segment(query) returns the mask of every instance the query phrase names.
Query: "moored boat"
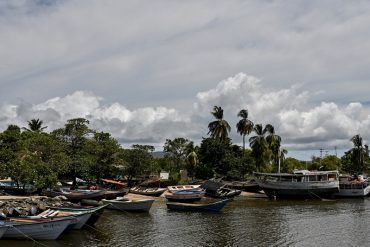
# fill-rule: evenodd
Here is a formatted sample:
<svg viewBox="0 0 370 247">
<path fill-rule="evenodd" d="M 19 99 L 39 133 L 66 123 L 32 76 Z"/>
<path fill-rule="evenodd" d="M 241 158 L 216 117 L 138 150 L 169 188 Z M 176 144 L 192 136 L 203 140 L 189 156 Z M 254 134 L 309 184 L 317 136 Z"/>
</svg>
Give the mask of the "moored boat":
<svg viewBox="0 0 370 247">
<path fill-rule="evenodd" d="M 183 190 L 196 189 L 200 188 L 200 185 L 176 185 L 172 186 L 168 186 L 167 188 L 169 192 L 170 191 L 172 193 L 177 192 L 175 191 Z"/>
<path fill-rule="evenodd" d="M 69 200 L 73 202 L 77 202 L 82 200 L 83 199 L 91 199 L 102 198 L 106 192 L 105 190 L 91 190 L 93 191 L 87 190 L 62 190 L 58 191 L 54 190 L 46 190 L 42 192 L 44 193 L 43 194 L 50 197 L 60 196 L 64 196 Z"/>
<path fill-rule="evenodd" d="M 206 192 L 199 188 L 195 188 L 197 189 L 189 189 L 179 190 L 165 195 L 165 198 L 170 201 L 185 202 L 192 202 L 201 200 L 201 198 L 203 198 Z"/>
<path fill-rule="evenodd" d="M 62 218 L 44 219 L 13 219 L 4 221 L 0 221 L 0 224 L 7 227 L 7 229 L 4 234 L 2 238 L 17 239 L 23 239 L 46 240 L 54 240 L 58 238 L 62 233 L 70 224 L 74 217 L 60 217 Z"/>
<path fill-rule="evenodd" d="M 75 219 L 73 220 L 68 228 L 73 229 L 81 229 L 85 224 L 91 216 L 93 212 L 88 211 L 86 212 L 69 212 L 50 209 L 47 210 L 41 213 L 36 216 L 30 216 L 30 218 L 46 218 L 65 217 L 72 217 Z"/>
<path fill-rule="evenodd" d="M 150 209 L 154 201 L 153 199 L 132 200 L 131 200 L 127 198 L 116 198 L 118 199 L 111 200 L 103 199 L 102 202 L 104 205 L 108 205 L 107 208 L 109 209 L 125 211 L 143 211 L 148 212 Z"/>
<path fill-rule="evenodd" d="M 101 206 L 93 207 L 81 207 L 83 206 L 77 207 L 49 207 L 52 209 L 63 212 L 77 213 L 86 212 L 90 212 L 91 214 L 91 216 L 90 216 L 85 224 L 86 225 L 91 226 L 95 224 L 102 214 L 104 210 L 108 205 L 99 205 Z"/>
<path fill-rule="evenodd" d="M 254 173 L 257 182 L 269 198 L 277 198 L 281 197 L 288 198 L 320 198 L 320 196 L 327 196 L 339 192 L 339 175 L 338 171 L 318 171 L 296 170 L 292 173 Z"/>
<path fill-rule="evenodd" d="M 204 182 L 200 187 L 204 189 L 206 193 L 206 196 L 214 198 L 232 198 L 241 194 L 241 190 L 232 189 L 225 187 L 225 185 L 219 180 L 212 179 Z"/>
<path fill-rule="evenodd" d="M 185 211 L 210 211 L 217 212 L 223 209 L 224 207 L 230 199 L 224 199 L 219 201 L 208 203 L 191 203 L 171 202 L 167 202 L 166 204 L 168 209 L 174 210 Z"/>
<path fill-rule="evenodd" d="M 370 184 L 368 180 L 369 179 L 365 179 L 361 176 L 353 177 L 355 176 L 340 176 L 339 179 L 339 192 L 335 193 L 334 196 L 339 197 L 363 197 L 367 196 L 370 192 Z"/>
<path fill-rule="evenodd" d="M 135 194 L 145 195 L 150 196 L 159 196 L 168 189 L 166 188 L 150 188 L 136 187 L 132 187 L 129 192 Z"/>
</svg>

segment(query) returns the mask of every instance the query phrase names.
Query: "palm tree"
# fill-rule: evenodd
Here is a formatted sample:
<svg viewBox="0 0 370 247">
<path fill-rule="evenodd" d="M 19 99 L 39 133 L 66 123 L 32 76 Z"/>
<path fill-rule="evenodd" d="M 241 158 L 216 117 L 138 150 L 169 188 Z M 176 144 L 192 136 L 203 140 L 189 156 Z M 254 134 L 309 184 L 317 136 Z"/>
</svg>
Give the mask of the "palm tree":
<svg viewBox="0 0 370 247">
<path fill-rule="evenodd" d="M 242 109 L 237 115 L 237 116 L 243 118 L 236 124 L 237 130 L 237 132 L 241 134 L 243 138 L 243 150 L 245 150 L 245 136 L 250 134 L 252 132 L 254 124 L 253 123 L 253 122 L 248 119 L 248 110 L 244 109 Z"/>
<path fill-rule="evenodd" d="M 28 127 L 30 128 L 24 128 L 26 127 L 22 128 L 27 131 L 36 132 L 42 132 L 45 128 L 46 130 L 47 126 L 42 127 L 43 123 L 43 121 L 39 119 L 30 119 L 32 120 L 28 121 Z"/>
<path fill-rule="evenodd" d="M 268 144 L 265 137 L 267 130 L 266 128 L 263 128 L 262 124 L 258 124 L 254 126 L 253 131 L 257 134 L 249 139 L 250 145 L 252 149 L 252 155 L 255 159 L 256 163 L 256 168 L 258 172 L 261 167 L 266 161 L 269 148 L 268 149 Z"/>
<path fill-rule="evenodd" d="M 279 150 L 279 160 L 278 173 L 280 173 L 281 164 L 283 164 L 285 159 L 285 156 L 288 152 L 286 149 L 282 148 Z"/>
<path fill-rule="evenodd" d="M 214 121 L 210 122 L 208 126 L 209 130 L 208 134 L 210 134 L 212 138 L 218 139 L 221 140 L 225 140 L 228 138 L 228 134 L 231 130 L 231 128 L 229 124 L 226 120 L 223 119 L 223 111 L 222 107 L 214 106 L 213 111 L 210 113 L 217 119 Z"/>
<path fill-rule="evenodd" d="M 275 165 L 278 169 L 278 172 L 280 172 L 279 165 L 279 157 L 281 142 L 281 137 L 275 134 L 275 130 L 273 126 L 271 124 L 267 124 L 265 128 L 267 131 L 268 135 L 266 136 L 266 140 L 270 149 L 272 153 L 272 159 Z"/>
<path fill-rule="evenodd" d="M 354 146 L 351 151 L 352 151 L 352 156 L 353 162 L 355 166 L 355 171 L 358 173 L 362 173 L 364 164 L 364 155 L 366 152 L 365 148 L 363 146 L 363 142 L 362 137 L 358 134 L 351 138 L 351 142 L 352 141 Z"/>
</svg>

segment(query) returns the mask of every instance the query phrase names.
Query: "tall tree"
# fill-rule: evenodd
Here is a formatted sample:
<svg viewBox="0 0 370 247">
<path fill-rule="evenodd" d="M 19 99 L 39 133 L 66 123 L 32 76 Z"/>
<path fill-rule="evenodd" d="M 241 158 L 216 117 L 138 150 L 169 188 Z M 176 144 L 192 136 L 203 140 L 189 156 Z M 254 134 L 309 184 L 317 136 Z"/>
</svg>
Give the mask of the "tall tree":
<svg viewBox="0 0 370 247">
<path fill-rule="evenodd" d="M 352 153 L 353 163 L 355 167 L 355 172 L 359 174 L 360 174 L 363 172 L 364 168 L 364 155 L 366 154 L 366 150 L 364 146 L 363 145 L 363 141 L 362 137 L 358 134 L 351 138 L 351 140 L 354 146 L 351 151 Z"/>
<path fill-rule="evenodd" d="M 26 128 L 24 127 L 22 128 L 27 131 L 38 132 L 42 132 L 45 128 L 46 130 L 47 126 L 41 126 L 43 125 L 43 121 L 39 119 L 30 119 L 32 120 L 28 121 L 28 127 L 30 128 Z"/>
<path fill-rule="evenodd" d="M 176 138 L 172 140 L 170 139 L 166 139 L 166 141 L 164 145 L 164 152 L 166 153 L 166 157 L 170 158 L 174 164 L 175 168 L 178 170 L 182 168 L 184 164 L 189 146 L 193 146 L 193 143 L 187 139 L 182 137 L 180 138 Z"/>
<path fill-rule="evenodd" d="M 242 109 L 238 114 L 237 116 L 241 118 L 237 124 L 236 125 L 238 134 L 239 132 L 241 136 L 242 134 L 243 140 L 243 148 L 245 151 L 245 136 L 250 134 L 253 130 L 253 127 L 254 125 L 252 121 L 248 119 L 248 110 L 244 109 Z"/>
<path fill-rule="evenodd" d="M 229 132 L 231 131 L 231 127 L 227 121 L 223 119 L 223 110 L 222 108 L 218 106 L 214 106 L 213 110 L 211 113 L 216 119 L 216 120 L 209 123 L 208 127 L 209 131 L 208 133 L 212 138 L 220 140 L 226 140 L 228 137 Z"/>
<path fill-rule="evenodd" d="M 80 176 L 85 177 L 89 172 L 89 166 L 94 163 L 94 156 L 89 153 L 86 147 L 86 143 L 87 139 L 91 137 L 94 131 L 88 128 L 89 120 L 82 118 L 69 119 L 63 128 L 52 131 L 52 135 L 58 139 L 64 142 L 66 146 L 66 152 L 70 159 L 69 167 L 70 175 L 73 179 L 73 183 L 72 187 L 75 187 L 77 182 L 76 180 L 76 176 Z"/>
<path fill-rule="evenodd" d="M 254 131 L 256 135 L 251 137 L 249 140 L 250 144 L 250 146 L 252 149 L 252 155 L 255 159 L 256 165 L 257 172 L 258 171 L 264 166 L 267 161 L 269 154 L 268 152 L 269 150 L 268 144 L 265 136 L 267 132 L 267 128 L 263 128 L 262 124 L 258 124 L 254 126 L 253 131 Z"/>
<path fill-rule="evenodd" d="M 265 128 L 267 131 L 267 133 L 266 140 L 270 149 L 272 153 L 272 159 L 274 164 L 278 171 L 279 172 L 280 172 L 279 161 L 281 141 L 281 137 L 277 135 L 276 136 L 275 129 L 271 124 L 267 124 Z"/>
</svg>

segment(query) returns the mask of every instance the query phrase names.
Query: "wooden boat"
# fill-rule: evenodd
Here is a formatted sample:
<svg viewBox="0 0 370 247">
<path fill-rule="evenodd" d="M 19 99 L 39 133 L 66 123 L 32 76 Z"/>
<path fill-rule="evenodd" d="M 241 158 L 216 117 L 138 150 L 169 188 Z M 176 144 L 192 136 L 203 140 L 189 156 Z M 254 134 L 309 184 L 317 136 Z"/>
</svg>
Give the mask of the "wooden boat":
<svg viewBox="0 0 370 247">
<path fill-rule="evenodd" d="M 292 173 L 254 173 L 257 179 L 256 180 L 267 196 L 271 198 L 287 197 L 294 198 L 318 198 L 339 192 L 339 175 L 338 171 L 317 171 L 313 172 L 305 170 L 296 170 Z"/>
<path fill-rule="evenodd" d="M 136 187 L 132 187 L 129 192 L 131 193 L 143 195 L 152 196 L 159 196 L 168 189 L 166 188 L 150 188 Z"/>
<path fill-rule="evenodd" d="M 61 196 L 65 196 L 69 201 L 76 202 L 80 201 L 83 199 L 92 199 L 99 198 L 103 197 L 106 192 L 105 190 L 91 190 L 93 191 L 87 190 L 68 190 L 64 189 L 59 191 L 53 190 L 44 190 L 43 194 L 50 197 Z"/>
<path fill-rule="evenodd" d="M 211 179 L 204 182 L 200 187 L 204 189 L 206 193 L 206 196 L 214 198 L 232 198 L 241 194 L 241 190 L 232 189 L 225 187 L 221 180 L 219 180 Z"/>
<path fill-rule="evenodd" d="M 334 196 L 337 197 L 364 197 L 370 194 L 370 184 L 368 180 L 363 178 L 362 176 L 355 177 L 351 176 L 340 176 L 339 179 L 339 192 L 335 193 Z"/>
<path fill-rule="evenodd" d="M 200 185 L 176 185 L 172 186 L 168 186 L 167 188 L 169 192 L 170 191 L 172 193 L 177 192 L 175 191 L 183 190 L 196 189 L 200 188 Z"/>
<path fill-rule="evenodd" d="M 195 188 L 197 189 L 189 189 L 179 190 L 172 193 L 168 194 L 165 195 L 165 198 L 170 201 L 185 202 L 192 202 L 201 200 L 202 197 L 204 197 L 205 193 L 206 192 L 199 188 Z"/>
<path fill-rule="evenodd" d="M 50 207 L 50 209 L 52 209 L 63 212 L 78 213 L 85 212 L 89 212 L 92 214 L 91 215 L 85 224 L 86 225 L 93 226 L 100 217 L 102 214 L 104 210 L 108 205 L 99 205 L 101 206 L 93 207 L 85 207 L 81 206 L 75 207 Z"/>
<path fill-rule="evenodd" d="M 258 184 L 253 178 L 252 180 L 248 181 L 224 181 L 222 182 L 226 188 L 234 189 L 243 191 L 257 193 L 262 190 Z"/>
<path fill-rule="evenodd" d="M 36 216 L 30 216 L 29 218 L 35 219 L 36 218 L 46 218 L 65 217 L 73 217 L 75 221 L 72 221 L 70 225 L 67 229 L 81 229 L 86 223 L 93 213 L 93 212 L 88 211 L 84 212 L 72 212 L 62 211 L 51 209 L 49 209 L 41 213 Z"/>
<path fill-rule="evenodd" d="M 103 199 L 102 202 L 104 205 L 108 205 L 107 208 L 109 209 L 125 211 L 143 211 L 148 212 L 153 204 L 154 200 L 150 199 L 135 200 L 131 200 L 127 198 L 118 198 L 114 200 L 111 200 Z"/>
<path fill-rule="evenodd" d="M 62 233 L 70 224 L 73 219 L 72 217 L 60 217 L 62 218 L 44 219 L 11 219 L 11 221 L 0 221 L 1 225 L 8 227 L 5 233 L 4 232 L 3 238 L 16 239 L 23 239 L 46 240 L 54 240 L 58 238 Z"/>
<path fill-rule="evenodd" d="M 210 211 L 217 212 L 223 209 L 224 207 L 230 199 L 226 199 L 215 202 L 209 203 L 189 203 L 171 202 L 167 202 L 166 204 L 168 209 L 174 210 L 185 211 Z"/>
</svg>

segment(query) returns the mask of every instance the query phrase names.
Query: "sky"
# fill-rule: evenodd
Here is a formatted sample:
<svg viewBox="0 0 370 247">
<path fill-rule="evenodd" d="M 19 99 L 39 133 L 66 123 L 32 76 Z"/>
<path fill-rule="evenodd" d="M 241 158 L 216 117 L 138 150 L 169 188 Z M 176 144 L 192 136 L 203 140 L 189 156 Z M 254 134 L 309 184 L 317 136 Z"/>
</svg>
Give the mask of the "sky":
<svg viewBox="0 0 370 247">
<path fill-rule="evenodd" d="M 184 137 L 198 143 L 208 134 L 207 124 L 214 119 L 210 113 L 215 105 L 224 108 L 224 117 L 232 127 L 230 135 L 234 143 L 241 144 L 241 136 L 236 132 L 237 114 L 241 109 L 248 109 L 250 119 L 255 123 L 272 124 L 277 134 L 282 137 L 282 146 L 288 150 L 288 155 L 302 159 L 310 159 L 312 155 L 320 156 L 320 148 L 327 154 L 342 153 L 352 147 L 351 137 L 359 133 L 366 144 L 370 138 L 370 1 L 336 1 L 295 0 L 281 1 L 263 0 L 247 1 L 183 0 L 132 1 L 110 0 L 0 0 L 0 131 L 5 130 L 10 123 L 27 127 L 27 120 L 39 118 L 48 126 L 47 131 L 62 127 L 69 118 L 83 117 L 89 120 L 91 128 L 111 133 L 125 148 L 137 143 L 154 145 L 160 152 L 166 139 Z"/>
</svg>

